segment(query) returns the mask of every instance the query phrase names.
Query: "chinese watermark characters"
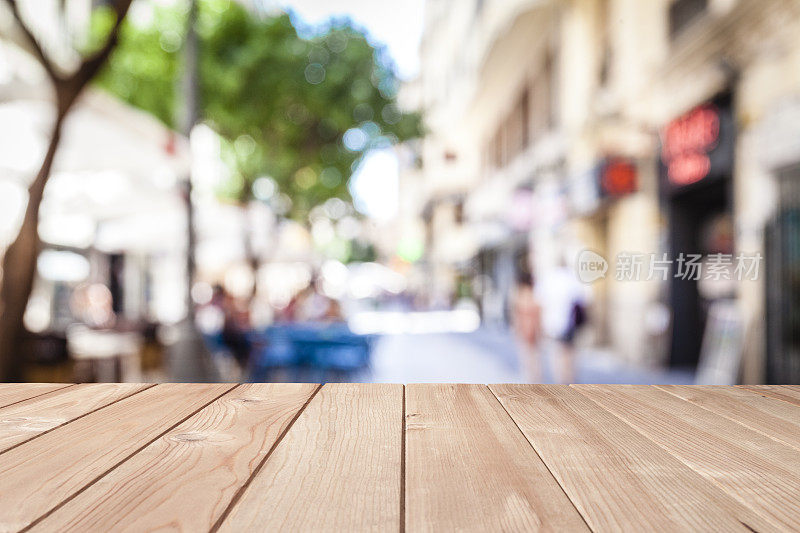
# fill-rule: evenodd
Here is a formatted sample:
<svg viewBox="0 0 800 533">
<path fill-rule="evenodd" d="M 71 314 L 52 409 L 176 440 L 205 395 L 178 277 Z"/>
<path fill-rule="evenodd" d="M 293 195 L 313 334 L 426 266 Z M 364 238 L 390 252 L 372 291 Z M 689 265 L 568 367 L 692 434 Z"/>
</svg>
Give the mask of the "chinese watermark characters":
<svg viewBox="0 0 800 533">
<path fill-rule="evenodd" d="M 763 257 L 760 253 L 749 253 L 727 254 L 719 253 L 704 255 L 700 254 L 680 253 L 673 257 L 666 253 L 640 253 L 622 252 L 617 255 L 613 266 L 614 278 L 618 281 L 648 281 L 655 280 L 666 281 L 671 278 L 696 281 L 704 280 L 715 281 L 750 281 L 757 280 L 760 274 Z M 608 261 L 597 253 L 585 249 L 578 257 L 577 272 L 579 279 L 586 284 L 606 277 L 607 270 L 611 270 Z"/>
</svg>

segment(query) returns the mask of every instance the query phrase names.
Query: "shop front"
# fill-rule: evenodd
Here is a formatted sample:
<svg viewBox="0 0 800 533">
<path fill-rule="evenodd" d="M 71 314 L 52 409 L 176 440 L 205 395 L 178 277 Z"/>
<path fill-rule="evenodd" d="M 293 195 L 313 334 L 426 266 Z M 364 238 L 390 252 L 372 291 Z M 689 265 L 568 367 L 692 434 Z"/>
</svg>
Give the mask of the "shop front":
<svg viewBox="0 0 800 533">
<path fill-rule="evenodd" d="M 668 245 L 673 268 L 669 283 L 669 301 L 672 312 L 672 328 L 669 364 L 673 367 L 693 368 L 697 366 L 709 309 L 716 301 L 735 297 L 736 287 L 732 282 L 725 286 L 705 284 L 701 268 L 712 254 L 732 255 L 734 251 L 733 210 L 733 176 L 735 133 L 731 94 L 727 91 L 694 108 L 669 122 L 663 129 L 661 139 L 660 170 L 660 191 L 662 207 L 667 217 Z M 699 265 L 690 271 L 690 265 Z"/>
</svg>

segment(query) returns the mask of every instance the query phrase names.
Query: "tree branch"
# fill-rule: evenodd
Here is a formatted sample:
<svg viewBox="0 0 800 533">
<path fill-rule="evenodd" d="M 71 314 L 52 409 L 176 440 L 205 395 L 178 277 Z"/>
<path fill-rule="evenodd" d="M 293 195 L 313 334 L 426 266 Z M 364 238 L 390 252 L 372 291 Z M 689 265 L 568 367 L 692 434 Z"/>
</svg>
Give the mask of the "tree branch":
<svg viewBox="0 0 800 533">
<path fill-rule="evenodd" d="M 55 87 L 57 95 L 59 115 L 63 116 L 83 89 L 94 77 L 107 60 L 117 43 L 121 25 L 127 14 L 132 0 L 117 0 L 113 6 L 116 16 L 116 20 L 103 46 L 91 56 L 83 60 L 77 70 L 71 75 L 60 75 L 54 65 L 49 59 L 29 28 L 23 20 L 18 9 L 17 0 L 6 0 L 19 27 L 29 42 L 38 61 L 44 68 Z"/>
<path fill-rule="evenodd" d="M 109 34 L 103 47 L 94 54 L 84 60 L 76 72 L 69 77 L 70 84 L 75 83 L 80 91 L 94 77 L 105 62 L 116 45 L 118 40 L 120 27 L 124 19 L 131 4 L 132 0 L 117 0 L 114 4 L 114 9 L 116 16 L 116 20 Z"/>
<path fill-rule="evenodd" d="M 10 8 L 14 18 L 18 26 L 29 42 L 39 62 L 45 70 L 50 79 L 57 84 L 62 79 L 51 62 L 46 55 L 31 31 L 21 17 L 18 8 L 16 0 L 5 0 Z"/>
<path fill-rule="evenodd" d="M 64 116 L 83 89 L 94 77 L 107 60 L 118 41 L 120 27 L 126 16 L 132 0 L 117 0 L 114 5 L 116 20 L 103 46 L 91 56 L 83 60 L 77 70 L 71 75 L 54 81 L 56 90 L 58 111 L 59 115 Z"/>
</svg>

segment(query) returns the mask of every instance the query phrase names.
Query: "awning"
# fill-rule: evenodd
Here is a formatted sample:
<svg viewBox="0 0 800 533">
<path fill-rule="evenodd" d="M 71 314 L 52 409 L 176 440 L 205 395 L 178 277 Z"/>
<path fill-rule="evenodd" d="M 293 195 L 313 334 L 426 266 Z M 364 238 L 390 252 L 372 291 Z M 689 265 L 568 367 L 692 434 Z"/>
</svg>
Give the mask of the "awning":
<svg viewBox="0 0 800 533">
<path fill-rule="evenodd" d="M 103 245 L 108 248 L 125 248 L 132 245 L 148 248 L 175 247 L 174 238 L 180 238 L 181 218 L 173 215 L 181 212 L 181 201 L 176 186 L 180 178 L 188 174 L 189 154 L 187 143 L 153 118 L 97 91 L 89 91 L 67 118 L 41 210 L 40 228 L 43 239 L 54 244 L 81 246 L 92 244 L 98 232 L 103 234 Z M 0 209 L 0 243 L 8 244 L 18 230 L 26 199 L 26 188 L 37 172 L 45 151 L 52 126 L 54 111 L 51 103 L 41 100 L 16 100 L 0 104 L 0 187 L 3 191 Z M 117 240 L 101 229 L 105 222 L 119 228 L 127 218 L 136 228 L 117 232 Z"/>
</svg>

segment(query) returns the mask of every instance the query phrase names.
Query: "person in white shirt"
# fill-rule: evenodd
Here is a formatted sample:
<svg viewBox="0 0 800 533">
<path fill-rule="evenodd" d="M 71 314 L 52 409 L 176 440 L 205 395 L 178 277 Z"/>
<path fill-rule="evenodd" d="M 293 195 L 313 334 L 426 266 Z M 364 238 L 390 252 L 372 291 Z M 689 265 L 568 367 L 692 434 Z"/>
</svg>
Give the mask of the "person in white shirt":
<svg viewBox="0 0 800 533">
<path fill-rule="evenodd" d="M 537 281 L 534 293 L 535 298 L 541 308 L 543 334 L 556 344 L 560 370 L 559 381 L 563 383 L 572 383 L 575 379 L 574 348 L 574 341 L 579 328 L 586 322 L 586 287 L 579 281 L 575 272 L 568 268 L 563 261 L 559 266 L 546 273 Z"/>
</svg>

